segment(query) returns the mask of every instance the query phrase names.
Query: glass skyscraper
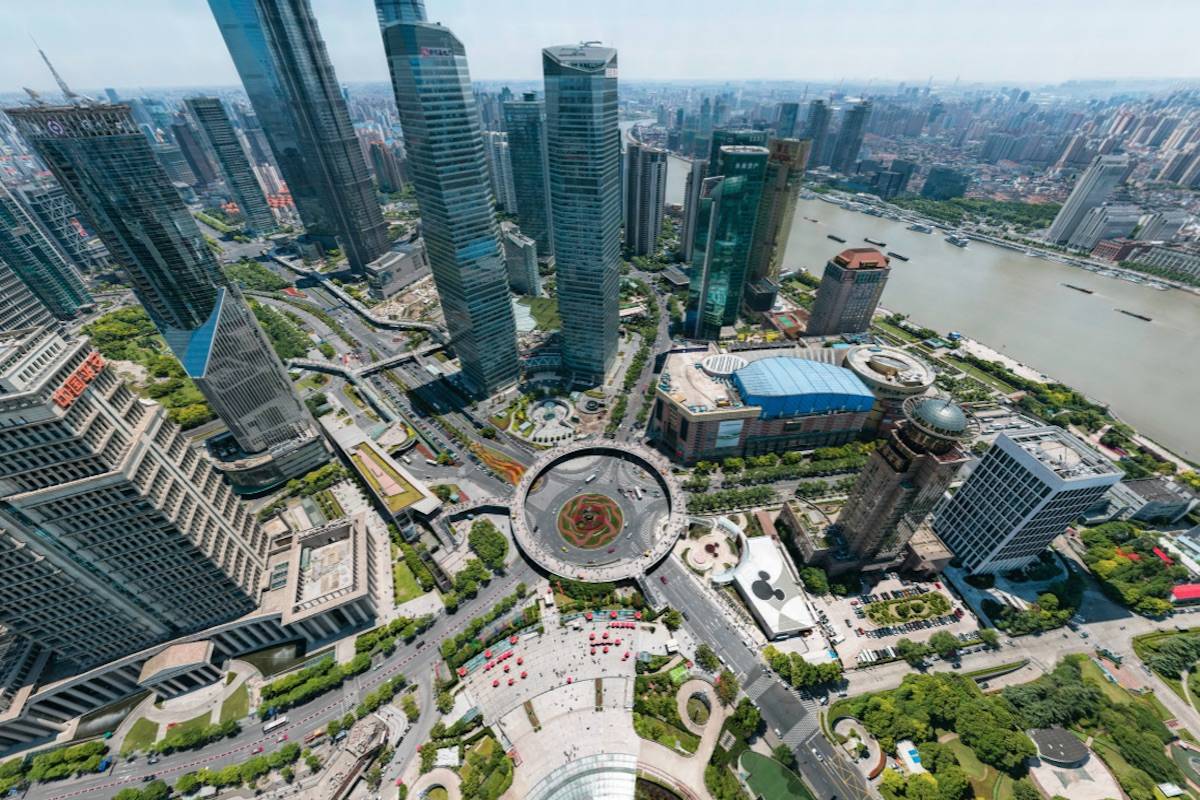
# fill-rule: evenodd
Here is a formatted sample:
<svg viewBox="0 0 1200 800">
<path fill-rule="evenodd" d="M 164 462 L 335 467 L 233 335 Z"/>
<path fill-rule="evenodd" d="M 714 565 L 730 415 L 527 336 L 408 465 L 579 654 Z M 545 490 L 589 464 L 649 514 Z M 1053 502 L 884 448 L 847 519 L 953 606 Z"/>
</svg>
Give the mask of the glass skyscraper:
<svg viewBox="0 0 1200 800">
<path fill-rule="evenodd" d="M 136 295 L 180 362 L 246 454 L 269 451 L 301 469 L 296 451 L 302 448 L 314 458 L 326 454 L 312 418 L 294 392 L 285 369 L 235 286 L 226 281 L 193 218 L 136 125 L 127 105 L 39 106 L 6 110 L 20 134 L 31 144 L 93 226 L 117 261 L 125 268 Z"/>
<path fill-rule="evenodd" d="M 6 262 L 20 277 L 38 299 L 59 319 L 69 319 L 75 317 L 82 307 L 92 303 L 92 299 L 75 267 L 71 264 L 35 223 L 27 211 L 7 187 L 0 183 L 0 259 Z"/>
<path fill-rule="evenodd" d="M 550 188 L 553 222 L 558 303 L 562 323 L 563 367 L 580 381 L 601 383 L 617 352 L 621 221 L 621 152 L 617 98 L 617 50 L 586 44 L 551 47 L 543 50 Z"/>
<path fill-rule="evenodd" d="M 309 236 L 326 248 L 341 247 L 353 271 L 361 273 L 369 262 L 388 250 L 387 230 L 340 88 L 308 0 L 208 0 L 216 21 Z"/>
<path fill-rule="evenodd" d="M 539 256 L 548 257 L 554 254 L 548 175 L 545 105 L 533 92 L 524 92 L 521 100 L 508 101 L 502 105 L 508 139 L 518 217 L 522 233 L 535 240 Z"/>
<path fill-rule="evenodd" d="M 278 224 L 238 139 L 228 116 L 219 99 L 214 97 L 197 97 L 184 100 L 187 108 L 199 127 L 213 152 L 227 189 L 243 215 L 247 229 L 260 235 L 272 232 L 278 228 Z"/>
<path fill-rule="evenodd" d="M 810 141 L 784 138 L 772 138 L 768 145 L 769 156 L 750 258 L 749 274 L 751 279 L 769 278 L 774 281 L 778 279 L 792 224 L 793 216 L 809 155 Z"/>
<path fill-rule="evenodd" d="M 745 145 L 728 145 L 720 148 L 716 159 L 717 177 L 706 178 L 702 188 L 697 215 L 685 325 L 688 335 L 698 338 L 717 339 L 722 327 L 736 322 L 744 287 L 769 152 L 765 147 Z"/>
<path fill-rule="evenodd" d="M 465 51 L 460 41 L 446 27 L 425 22 L 422 3 L 379 1 L 377 9 L 406 148 L 408 173 L 419 207 L 427 253 L 451 339 L 470 390 L 485 396 L 516 383 L 519 376 L 515 323 L 476 103 L 472 92 Z"/>
<path fill-rule="evenodd" d="M 851 107 L 844 113 L 841 128 L 836 139 L 830 164 L 831 169 L 846 175 L 854 174 L 864 137 L 866 123 L 871 111 L 871 102 L 863 101 Z"/>
</svg>

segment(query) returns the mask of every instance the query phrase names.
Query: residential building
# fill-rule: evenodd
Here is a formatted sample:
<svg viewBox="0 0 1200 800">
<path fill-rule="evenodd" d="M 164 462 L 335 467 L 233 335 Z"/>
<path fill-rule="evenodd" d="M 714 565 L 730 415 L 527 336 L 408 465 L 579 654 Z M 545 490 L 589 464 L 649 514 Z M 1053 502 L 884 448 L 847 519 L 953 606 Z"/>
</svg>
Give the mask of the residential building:
<svg viewBox="0 0 1200 800">
<path fill-rule="evenodd" d="M 17 194 L 33 215 L 35 220 L 78 269 L 85 272 L 101 272 L 111 267 L 111 257 L 101 241 L 86 228 L 77 208 L 65 191 L 56 181 L 18 186 Z"/>
<path fill-rule="evenodd" d="M 950 400 L 927 396 L 913 396 L 903 403 L 905 418 L 893 427 L 881 445 L 873 451 L 851 490 L 838 519 L 842 534 L 852 552 L 862 561 L 884 568 L 900 557 L 910 539 L 936 504 L 942 498 L 961 465 L 971 459 L 961 445 L 971 434 L 966 413 Z"/>
<path fill-rule="evenodd" d="M 809 164 L 812 168 L 828 164 L 828 134 L 831 117 L 831 110 L 825 100 L 813 100 L 809 106 L 803 137 L 809 139 L 812 143 Z"/>
<path fill-rule="evenodd" d="M 1175 271 L 1196 278 L 1200 278 L 1200 248 L 1194 245 L 1190 246 L 1168 247 L 1155 245 L 1143 249 L 1139 248 L 1130 254 L 1129 260 L 1144 266 Z"/>
<path fill-rule="evenodd" d="M 667 179 L 668 157 L 667 151 L 636 142 L 628 142 L 625 153 L 624 202 L 625 224 L 625 251 L 630 256 L 653 256 L 656 252 L 665 206 L 665 194 Z"/>
<path fill-rule="evenodd" d="M 227 114 L 219 99 L 212 97 L 196 97 L 185 100 L 185 105 L 203 134 L 216 158 L 216 162 L 230 197 L 237 205 L 244 219 L 246 229 L 253 234 L 262 235 L 275 231 L 279 226 L 266 199 Z"/>
<path fill-rule="evenodd" d="M 518 226 L 504 221 L 501 225 L 509 286 L 514 293 L 530 296 L 538 296 L 541 292 L 541 283 L 538 267 L 538 253 L 535 241 L 522 233 Z"/>
<path fill-rule="evenodd" d="M 549 193 L 545 106 L 533 92 L 524 92 L 520 100 L 507 101 L 503 106 L 504 121 L 509 143 L 509 154 L 512 167 L 515 209 L 523 233 L 535 240 L 540 258 L 547 259 L 554 256 L 552 216 Z"/>
<path fill-rule="evenodd" d="M 210 7 L 309 238 L 326 250 L 340 248 L 353 271 L 362 274 L 366 265 L 388 249 L 387 227 L 380 210 L 362 153 L 357 142 L 344 98 L 308 0 L 209 0 Z"/>
<path fill-rule="evenodd" d="M 1190 220 L 1190 216 L 1186 210 L 1181 209 L 1169 209 L 1153 212 L 1143 221 L 1133 238 L 1139 240 L 1169 242 L 1175 238 L 1181 228 Z"/>
<path fill-rule="evenodd" d="M 874 248 L 850 248 L 843 251 L 827 262 L 807 326 L 808 335 L 829 335 L 861 333 L 867 330 L 884 289 L 890 272 L 889 259 Z"/>
<path fill-rule="evenodd" d="M 15 330 L 33 326 L 47 326 L 55 324 L 55 317 L 30 289 L 15 270 L 4 260 L 0 257 L 0 332 Z"/>
<path fill-rule="evenodd" d="M 463 45 L 447 27 L 425 22 L 419 4 L 378 0 L 377 9 L 406 148 L 408 173 L 420 210 L 425 246 L 447 325 L 469 391 L 486 396 L 516 384 L 519 375 L 515 322 L 508 292 L 508 281 L 491 189 L 484 144 Z"/>
<path fill-rule="evenodd" d="M 1129 167 L 1128 157 L 1124 155 L 1098 155 L 1080 177 L 1047 231 L 1046 240 L 1053 244 L 1066 244 L 1080 226 L 1088 212 L 1104 203 L 1123 179 Z"/>
<path fill-rule="evenodd" d="M 403 169 L 399 159 L 393 147 L 381 141 L 371 141 L 368 149 L 371 166 L 380 192 L 387 194 L 400 192 L 404 187 Z"/>
<path fill-rule="evenodd" d="M 811 141 L 779 138 L 770 140 L 768 147 L 769 153 L 751 249 L 748 275 L 753 280 L 768 278 L 773 281 L 778 280 L 792 224 L 795 208 L 810 152 Z"/>
<path fill-rule="evenodd" d="M 854 174 L 864 138 L 865 128 L 872 107 L 870 101 L 863 101 L 852 106 L 844 112 L 840 129 L 834 146 L 830 164 L 831 170 L 847 175 Z"/>
<path fill-rule="evenodd" d="M 6 113 L 92 222 L 108 249 L 123 266 L 136 295 L 188 375 L 229 430 L 233 442 L 223 452 L 223 471 L 244 491 L 259 491 L 311 470 L 324 461 L 327 453 L 310 414 L 294 392 L 289 376 L 237 288 L 226 280 L 190 213 L 134 123 L 128 105 L 25 106 Z"/>
<path fill-rule="evenodd" d="M 683 217 L 680 230 L 680 254 L 685 262 L 692 262 L 695 230 L 703 183 L 707 176 L 708 161 L 704 159 L 693 159 L 685 177 L 685 184 Z"/>
<path fill-rule="evenodd" d="M 1069 247 L 1090 252 L 1101 240 L 1124 237 L 1132 233 L 1137 226 L 1142 213 L 1138 207 L 1130 204 L 1105 204 L 1092 209 L 1086 213 L 1068 241 Z"/>
<path fill-rule="evenodd" d="M 1026 566 L 1074 521 L 1123 477 L 1123 472 L 1084 442 L 1060 427 L 1048 427 L 1001 434 L 956 493 L 934 510 L 934 532 L 957 556 L 966 571 L 973 573 L 998 573 Z"/>
<path fill-rule="evenodd" d="M 76 269 L 35 223 L 26 209 L 5 185 L 0 184 L 0 259 L 20 277 L 31 292 L 59 319 L 72 319 L 86 306 L 92 305 L 92 299 Z"/>
<path fill-rule="evenodd" d="M 926 177 L 920 193 L 922 197 L 935 200 L 947 200 L 964 196 L 971 178 L 964 172 L 943 166 L 934 166 L 929 171 Z"/>
<path fill-rule="evenodd" d="M 482 131 L 489 172 L 489 179 L 496 205 L 508 213 L 515 213 L 517 205 L 508 138 L 506 133 L 493 131 Z"/>
<path fill-rule="evenodd" d="M 592 44 L 546 47 L 542 52 L 546 102 L 549 179 L 553 215 L 557 297 L 562 326 L 563 369 L 581 383 L 601 384 L 616 357 L 619 331 L 619 295 L 621 234 L 620 133 L 618 126 L 617 50 Z"/>
</svg>

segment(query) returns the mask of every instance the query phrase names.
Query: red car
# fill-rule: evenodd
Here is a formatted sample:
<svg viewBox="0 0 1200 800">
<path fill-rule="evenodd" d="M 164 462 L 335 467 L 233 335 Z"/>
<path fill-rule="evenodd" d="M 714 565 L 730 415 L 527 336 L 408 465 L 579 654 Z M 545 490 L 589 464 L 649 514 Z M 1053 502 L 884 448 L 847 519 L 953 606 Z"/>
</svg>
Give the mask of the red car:
<svg viewBox="0 0 1200 800">
<path fill-rule="evenodd" d="M 668 580 L 666 576 L 660 576 L 660 582 L 664 585 L 668 584 Z"/>
</svg>

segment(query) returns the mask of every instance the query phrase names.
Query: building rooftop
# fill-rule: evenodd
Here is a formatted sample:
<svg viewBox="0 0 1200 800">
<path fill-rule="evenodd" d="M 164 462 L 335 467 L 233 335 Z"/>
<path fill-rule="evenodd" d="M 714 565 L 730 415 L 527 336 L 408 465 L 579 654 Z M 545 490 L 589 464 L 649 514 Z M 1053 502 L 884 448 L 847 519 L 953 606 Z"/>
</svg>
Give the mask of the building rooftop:
<svg viewBox="0 0 1200 800">
<path fill-rule="evenodd" d="M 875 248 L 848 248 L 833 258 L 833 262 L 846 269 L 889 269 L 890 261 L 885 255 Z"/>
<path fill-rule="evenodd" d="M 1087 757 L 1089 752 L 1086 746 L 1077 738 L 1062 727 L 1056 726 L 1050 728 L 1030 730 L 1029 735 L 1037 747 L 1039 756 L 1050 761 L 1068 764 L 1081 761 Z"/>
<path fill-rule="evenodd" d="M 807 599 L 802 586 L 787 567 L 779 545 L 767 535 L 744 539 L 745 551 L 740 562 L 734 571 L 734 580 L 739 590 L 771 638 L 815 627 L 816 622 L 808 606 Z"/>
<path fill-rule="evenodd" d="M 787 416 L 843 410 L 869 411 L 875 403 L 874 395 L 862 380 L 850 370 L 814 361 L 788 356 L 780 356 L 756 361 L 734 372 L 732 379 L 746 404 L 764 405 L 764 416 Z"/>
<path fill-rule="evenodd" d="M 851 370 L 869 385 L 883 386 L 898 392 L 915 394 L 923 392 L 933 384 L 937 374 L 928 363 L 901 349 L 882 345 L 859 345 L 848 350 L 844 363 L 845 367 Z"/>
<path fill-rule="evenodd" d="M 1062 479 L 1075 479 L 1120 474 L 1117 466 L 1069 432 L 1057 427 L 1047 427 L 1028 431 L 1002 432 L 999 437 L 1008 439 Z"/>
<path fill-rule="evenodd" d="M 209 663 L 214 647 L 212 640 L 201 640 L 170 645 L 144 663 L 138 681 L 140 685 L 156 677 L 164 676 L 182 669 Z"/>
<path fill-rule="evenodd" d="M 1149 477 L 1123 481 L 1124 485 L 1133 491 L 1145 501 L 1153 501 L 1169 503 L 1183 503 L 1194 497 L 1192 493 L 1182 485 L 1159 477 Z"/>
</svg>

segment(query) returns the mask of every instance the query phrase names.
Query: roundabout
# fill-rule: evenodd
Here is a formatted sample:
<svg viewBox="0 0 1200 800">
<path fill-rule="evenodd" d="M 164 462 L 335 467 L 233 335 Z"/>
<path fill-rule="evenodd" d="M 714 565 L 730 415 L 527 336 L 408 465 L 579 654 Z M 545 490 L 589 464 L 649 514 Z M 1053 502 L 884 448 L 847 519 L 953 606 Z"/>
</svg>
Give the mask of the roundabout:
<svg viewBox="0 0 1200 800">
<path fill-rule="evenodd" d="M 545 570 L 555 574 L 591 582 L 612 581 L 638 577 L 668 554 L 687 524 L 683 492 L 663 457 L 638 445 L 613 446 L 582 442 L 548 450 L 527 470 L 516 488 L 511 514 L 515 540 L 525 554 Z"/>
</svg>

